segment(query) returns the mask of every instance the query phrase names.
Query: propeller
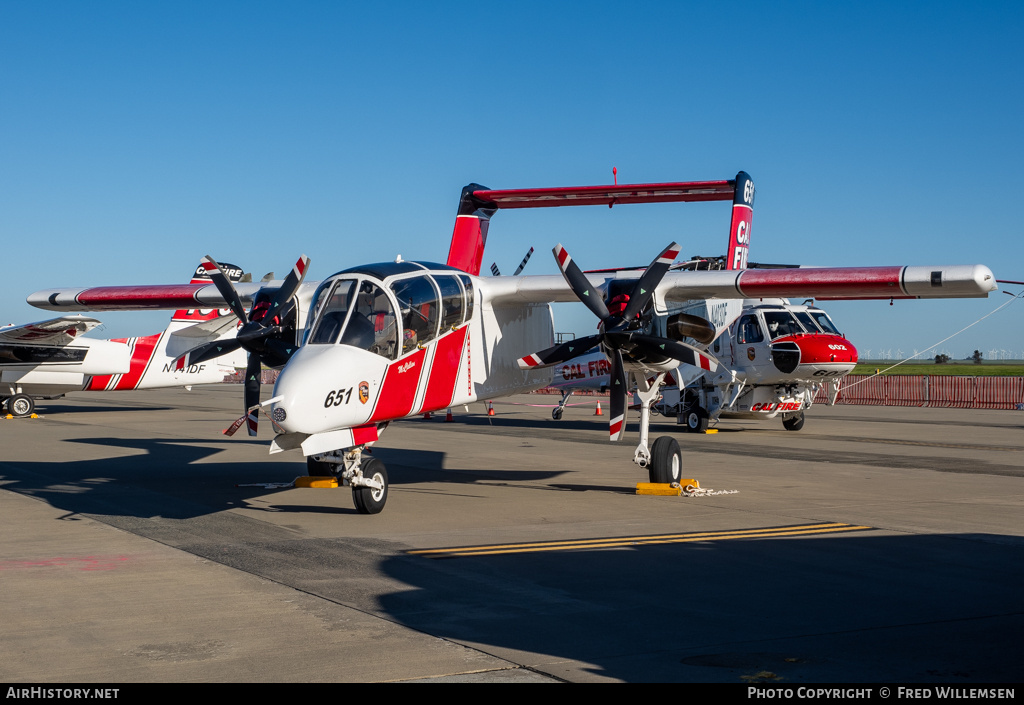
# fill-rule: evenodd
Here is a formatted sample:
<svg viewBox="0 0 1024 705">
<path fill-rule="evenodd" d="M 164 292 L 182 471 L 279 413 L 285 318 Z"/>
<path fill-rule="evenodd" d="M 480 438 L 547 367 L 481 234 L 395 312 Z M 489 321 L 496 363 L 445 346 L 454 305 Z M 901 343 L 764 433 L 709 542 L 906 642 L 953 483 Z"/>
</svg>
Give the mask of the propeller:
<svg viewBox="0 0 1024 705">
<path fill-rule="evenodd" d="M 564 277 L 574 293 L 600 320 L 598 333 L 554 346 L 519 359 L 518 364 L 521 369 L 550 366 L 564 362 L 600 344 L 611 359 L 611 377 L 609 427 L 611 441 L 619 440 L 623 431 L 627 394 L 627 381 L 624 360 L 641 365 L 656 365 L 675 360 L 713 372 L 717 370 L 718 361 L 707 353 L 685 343 L 644 333 L 644 321 L 640 315 L 651 301 L 654 291 L 681 250 L 676 243 L 672 243 L 656 257 L 636 282 L 630 294 L 617 296 L 607 303 L 561 244 L 554 247 L 553 252 Z M 690 324 L 693 330 L 714 330 L 710 323 L 696 316 L 691 316 Z"/>
<path fill-rule="evenodd" d="M 179 359 L 179 368 L 201 363 L 242 348 L 249 353 L 244 383 L 244 397 L 245 415 L 249 436 L 257 435 L 258 416 L 254 408 L 260 402 L 260 379 L 262 366 L 277 367 L 284 365 L 297 348 L 293 340 L 283 340 L 285 336 L 291 337 L 294 333 L 283 323 L 292 312 L 296 304 L 294 297 L 305 276 L 310 260 L 302 254 L 271 302 L 258 302 L 247 315 L 234 286 L 212 257 L 205 256 L 202 265 L 234 314 L 242 324 L 233 340 L 216 341 L 193 348 Z"/>
</svg>

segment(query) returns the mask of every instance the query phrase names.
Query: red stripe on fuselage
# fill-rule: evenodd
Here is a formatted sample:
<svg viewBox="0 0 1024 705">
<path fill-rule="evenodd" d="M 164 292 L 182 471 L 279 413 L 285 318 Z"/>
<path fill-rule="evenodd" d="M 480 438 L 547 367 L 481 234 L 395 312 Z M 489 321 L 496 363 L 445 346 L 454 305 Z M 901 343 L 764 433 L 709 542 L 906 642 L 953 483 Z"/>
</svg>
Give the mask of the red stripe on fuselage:
<svg viewBox="0 0 1024 705">
<path fill-rule="evenodd" d="M 162 334 L 155 334 L 147 337 L 137 339 L 132 354 L 129 372 L 121 376 L 114 389 L 125 390 L 135 389 L 148 367 L 153 356 L 159 340 Z"/>
<path fill-rule="evenodd" d="M 440 338 L 436 343 L 436 348 L 432 362 L 427 386 L 421 411 L 432 411 L 449 406 L 452 402 L 465 343 L 468 326 L 463 327 Z"/>
<path fill-rule="evenodd" d="M 85 388 L 86 391 L 104 391 L 114 375 L 101 375 L 99 376 L 92 376 L 88 384 Z"/>
<path fill-rule="evenodd" d="M 378 440 L 378 434 L 376 425 L 369 425 L 352 428 L 353 440 L 354 445 L 362 445 L 374 442 Z"/>
<path fill-rule="evenodd" d="M 368 423 L 372 423 L 405 417 L 411 412 L 425 358 L 425 349 L 419 349 L 415 353 L 401 358 L 388 367 L 378 397 L 378 402 Z"/>
</svg>

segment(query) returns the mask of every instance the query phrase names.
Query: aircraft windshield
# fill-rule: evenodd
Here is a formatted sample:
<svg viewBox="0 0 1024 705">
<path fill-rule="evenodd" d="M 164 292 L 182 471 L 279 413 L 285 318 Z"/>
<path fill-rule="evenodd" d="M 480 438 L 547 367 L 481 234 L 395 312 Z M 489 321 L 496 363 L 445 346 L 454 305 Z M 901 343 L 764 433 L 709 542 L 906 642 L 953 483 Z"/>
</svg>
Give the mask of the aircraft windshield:
<svg viewBox="0 0 1024 705">
<path fill-rule="evenodd" d="M 838 335 L 842 335 L 829 317 L 825 312 L 818 310 L 811 310 L 809 313 L 814 319 L 824 332 Z"/>
<path fill-rule="evenodd" d="M 770 333 L 770 338 L 773 340 L 779 337 L 803 333 L 805 332 L 795 318 L 788 311 L 767 311 L 763 314 Z"/>
<path fill-rule="evenodd" d="M 347 316 L 356 282 L 349 280 L 343 280 L 336 283 L 333 289 L 327 294 L 328 289 L 323 289 L 314 305 L 314 310 L 322 309 L 315 328 L 308 341 L 311 344 L 332 344 L 337 341 Z"/>
<path fill-rule="evenodd" d="M 813 333 L 821 332 L 821 330 L 815 323 L 812 317 L 806 311 L 795 311 L 794 314 L 807 331 Z"/>
</svg>

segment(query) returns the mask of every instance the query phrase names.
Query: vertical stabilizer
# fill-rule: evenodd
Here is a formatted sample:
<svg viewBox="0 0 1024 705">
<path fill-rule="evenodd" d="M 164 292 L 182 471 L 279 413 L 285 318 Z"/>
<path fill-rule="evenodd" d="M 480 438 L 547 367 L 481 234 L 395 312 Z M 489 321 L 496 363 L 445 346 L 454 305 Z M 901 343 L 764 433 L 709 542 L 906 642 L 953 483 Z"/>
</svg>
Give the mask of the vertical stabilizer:
<svg viewBox="0 0 1024 705">
<path fill-rule="evenodd" d="M 749 243 L 755 190 L 752 179 L 746 172 L 740 171 L 736 177 L 730 228 L 730 235 L 726 270 L 737 270 L 747 268 Z"/>
<path fill-rule="evenodd" d="M 473 183 L 464 187 L 461 196 L 447 263 L 472 275 L 479 275 L 490 219 L 497 208 L 493 203 L 479 199 L 473 193 L 477 191 L 487 191 L 486 187 Z"/>
</svg>

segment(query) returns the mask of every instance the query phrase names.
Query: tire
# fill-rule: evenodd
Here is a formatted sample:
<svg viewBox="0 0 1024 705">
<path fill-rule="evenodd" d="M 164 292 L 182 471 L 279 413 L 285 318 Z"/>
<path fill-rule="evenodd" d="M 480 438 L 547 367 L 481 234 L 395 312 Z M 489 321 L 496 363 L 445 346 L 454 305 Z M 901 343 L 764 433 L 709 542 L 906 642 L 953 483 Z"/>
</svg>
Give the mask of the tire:
<svg viewBox="0 0 1024 705">
<path fill-rule="evenodd" d="M 561 419 L 563 414 L 563 410 L 559 408 L 552 409 L 552 418 L 556 421 Z"/>
<path fill-rule="evenodd" d="M 35 407 L 34 400 L 26 394 L 15 394 L 7 399 L 7 408 L 9 413 L 16 417 L 25 417 L 30 416 L 33 412 Z"/>
<path fill-rule="evenodd" d="M 669 436 L 663 436 L 656 439 L 651 449 L 651 463 L 648 469 L 651 483 L 662 483 L 666 484 L 679 482 L 682 474 L 682 459 L 679 444 L 675 439 Z"/>
<path fill-rule="evenodd" d="M 793 431 L 798 431 L 803 427 L 805 419 L 803 412 L 798 412 L 788 417 L 783 419 L 783 425 L 786 430 Z"/>
<path fill-rule="evenodd" d="M 361 469 L 364 477 L 376 479 L 383 483 L 383 488 L 379 490 L 369 487 L 353 487 L 352 491 L 354 504 L 358 512 L 364 514 L 376 514 L 382 511 L 386 503 L 389 489 L 389 483 L 386 469 L 383 463 L 376 459 L 370 458 L 361 463 Z"/>
<path fill-rule="evenodd" d="M 306 457 L 307 467 L 307 472 L 309 476 L 316 477 L 333 477 L 336 473 L 337 465 L 328 462 L 315 460 L 313 456 Z"/>
<path fill-rule="evenodd" d="M 696 406 L 691 406 L 685 413 L 684 417 L 685 427 L 687 432 L 696 433 L 702 433 L 707 430 L 709 421 L 708 414 L 702 407 Z"/>
</svg>

